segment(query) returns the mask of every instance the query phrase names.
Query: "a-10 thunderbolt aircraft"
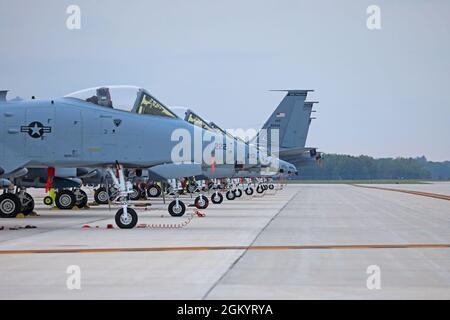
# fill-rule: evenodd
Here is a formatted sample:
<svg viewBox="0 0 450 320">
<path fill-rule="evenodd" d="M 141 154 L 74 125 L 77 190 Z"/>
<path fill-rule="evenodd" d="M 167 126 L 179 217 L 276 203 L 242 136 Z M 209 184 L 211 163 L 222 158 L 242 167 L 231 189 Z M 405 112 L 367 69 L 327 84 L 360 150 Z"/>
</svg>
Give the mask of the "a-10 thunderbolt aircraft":
<svg viewBox="0 0 450 320">
<path fill-rule="evenodd" d="M 260 131 L 278 129 L 282 135 L 283 155 L 289 153 L 299 166 L 313 160 L 318 160 L 320 157 L 315 148 L 304 148 L 311 118 L 310 119 L 313 102 L 305 102 L 306 96 L 310 90 L 288 90 L 287 94 Z M 210 166 L 204 166 L 198 163 L 166 164 L 154 166 L 147 171 L 144 176 L 163 181 L 185 177 L 193 177 L 199 180 L 205 179 L 212 180 L 223 178 L 231 179 L 236 178 L 266 178 L 295 175 L 299 173 L 293 164 L 269 155 L 270 162 L 265 165 L 261 164 L 245 170 L 237 166 L 233 167 L 218 165 L 214 168 Z M 225 141 L 224 150 L 233 153 L 237 152 L 234 141 L 238 140 L 243 143 L 248 143 L 222 129 L 213 122 L 208 122 L 191 110 L 186 108 L 174 107 L 170 109 L 186 121 L 203 129 L 225 135 L 230 138 Z M 222 203 L 223 197 L 216 187 L 211 199 L 215 204 Z M 235 188 L 227 191 L 226 196 L 228 200 L 233 200 L 237 194 L 242 194 L 241 190 Z M 253 189 L 248 185 L 245 189 L 246 195 L 252 195 Z M 199 201 L 203 202 L 208 201 L 201 194 L 195 202 Z M 271 135 L 266 132 L 269 142 L 272 146 Z M 102 192 L 106 193 L 106 188 L 101 188 Z M 286 142 L 291 139 L 290 145 Z M 156 188 L 153 184 L 150 188 Z"/>
<path fill-rule="evenodd" d="M 279 177 L 284 175 L 288 176 L 297 171 L 294 166 L 280 159 L 278 166 L 255 166 L 249 171 L 219 165 L 215 172 L 209 167 L 194 163 L 156 165 L 148 170 L 149 176 L 153 176 L 162 181 L 173 178 L 193 176 L 199 179 L 203 178 L 224 177 L 230 178 L 235 177 Z M 304 106 L 301 105 L 308 91 L 300 90 L 289 90 L 286 96 L 266 123 L 263 129 L 270 127 L 271 119 L 275 119 L 284 137 L 294 135 L 298 132 L 302 132 L 302 139 L 295 139 L 297 148 L 286 148 L 282 151 L 296 152 L 304 146 L 310 121 L 310 116 L 313 103 L 305 102 Z M 56 195 L 56 204 L 61 203 L 60 208 L 70 208 L 75 205 L 82 207 L 87 204 L 87 196 L 84 191 L 78 188 L 81 184 L 81 178 L 97 183 L 104 177 L 104 170 L 90 170 L 83 168 L 74 169 L 66 168 L 56 168 L 56 172 L 53 182 L 54 188 L 73 188 L 73 192 L 69 190 L 63 190 Z M 28 169 L 28 173 L 23 175 L 23 171 L 15 173 L 18 178 L 12 180 L 17 185 L 24 187 L 43 187 L 46 183 L 47 169 Z M 185 114 L 185 120 L 200 127 L 211 131 L 215 130 L 231 138 L 226 141 L 229 152 L 233 147 L 234 143 L 229 143 L 238 138 L 232 136 L 212 122 L 208 123 L 189 109 Z M 22 213 L 28 213 L 33 210 L 34 204 L 31 196 L 22 190 L 17 193 L 23 204 Z M 213 203 L 221 203 L 223 198 L 221 194 L 216 190 L 211 197 Z M 300 158 L 297 154 L 294 160 L 303 163 L 312 159 L 315 155 L 311 153 L 310 157 L 304 155 Z M 227 191 L 227 199 L 233 200 L 238 191 L 242 195 L 242 190 L 236 189 Z M 105 187 L 96 190 L 96 197 L 99 198 L 104 192 L 106 195 L 102 198 L 109 199 Z M 286 129 L 288 123 L 284 119 L 293 120 L 296 125 Z M 254 192 L 248 184 L 245 193 L 250 195 Z M 157 185 L 151 184 L 148 190 L 149 194 Z M 196 198 L 196 203 L 200 199 L 206 198 L 202 195 Z M 6 100 L 6 92 L 3 92 L 3 100 Z M 21 101 L 17 98 L 11 101 Z M 285 145 L 285 138 L 281 143 Z M 133 199 L 133 193 L 129 197 Z M 173 107 L 172 111 L 178 109 Z M 71 206 L 71 196 L 73 198 Z M 169 206 L 169 212 L 172 213 Z M 320 158 L 320 154 L 316 158 Z"/>
<path fill-rule="evenodd" d="M 148 179 L 154 181 L 161 181 L 176 180 L 180 178 L 193 178 L 197 181 L 208 180 L 212 189 L 215 190 L 211 197 L 211 201 L 216 204 L 220 204 L 223 200 L 223 196 L 218 190 L 217 179 L 223 179 L 232 180 L 238 178 L 269 178 L 294 175 L 297 171 L 294 165 L 269 155 L 268 158 L 268 163 L 255 165 L 252 168 L 244 169 L 242 165 L 229 166 L 229 165 L 218 164 L 214 166 L 206 166 L 199 163 L 169 163 L 155 166 L 141 172 L 138 180 L 143 180 Z M 189 109 L 183 108 L 184 118 L 187 122 L 214 133 L 228 137 L 224 143 L 223 149 L 232 154 L 238 152 L 237 148 L 236 139 L 245 144 L 248 143 L 233 136 L 213 123 L 209 123 Z M 106 204 L 109 196 L 106 187 L 101 187 L 96 190 L 96 202 Z M 104 172 L 97 169 L 97 173 L 94 177 L 83 179 L 85 183 L 93 185 L 99 184 L 102 178 L 104 182 Z M 197 207 L 204 210 L 208 205 L 209 200 L 200 191 L 200 195 L 196 197 L 194 202 Z M 242 195 L 242 190 L 238 189 L 236 184 L 232 184 L 232 188 L 226 192 L 227 199 L 231 200 Z M 248 183 L 245 191 L 247 195 L 253 194 L 254 190 Z M 133 195 L 138 199 L 139 195 L 136 187 Z M 171 110 L 176 112 L 180 108 L 172 108 Z M 173 213 L 169 211 L 172 215 L 178 216 L 180 213 Z M 149 188 L 156 188 L 156 185 L 152 184 Z M 262 190 L 262 186 L 258 186 L 257 191 Z M 193 186 L 191 183 L 189 187 Z"/>
<path fill-rule="evenodd" d="M 115 219 L 119 228 L 132 228 L 137 224 L 138 218 L 136 212 L 128 206 L 128 196 L 131 192 L 131 184 L 125 182 L 124 168 L 148 168 L 153 166 L 180 161 L 180 154 L 182 161 L 190 163 L 200 162 L 204 165 L 210 165 L 219 158 L 226 159 L 218 143 L 211 143 L 212 135 L 205 130 L 183 121 L 145 90 L 139 87 L 101 87 L 80 91 L 62 98 L 51 100 L 26 100 L 13 103 L 2 103 L 0 107 L 0 178 L 8 178 L 23 175 L 28 168 L 48 168 L 49 178 L 53 178 L 55 173 L 53 168 L 74 168 L 93 167 L 106 168 L 120 194 L 121 208 L 116 214 Z M 236 140 L 237 145 L 242 151 L 242 157 L 238 158 L 236 153 L 226 165 L 231 167 L 240 166 L 247 169 L 267 161 L 267 156 L 255 150 L 248 145 Z M 22 205 L 19 198 L 16 194 L 6 192 L 0 196 L 0 215 L 5 216 L 15 216 L 21 209 Z M 204 137 L 206 134 L 210 140 L 201 139 L 198 143 L 192 143 L 192 137 Z M 182 205 L 177 198 L 168 206 L 173 208 Z M 254 163 L 249 160 L 255 153 L 258 157 Z M 216 134 L 223 142 L 227 137 Z M 181 142 L 185 142 L 180 149 Z"/>
</svg>

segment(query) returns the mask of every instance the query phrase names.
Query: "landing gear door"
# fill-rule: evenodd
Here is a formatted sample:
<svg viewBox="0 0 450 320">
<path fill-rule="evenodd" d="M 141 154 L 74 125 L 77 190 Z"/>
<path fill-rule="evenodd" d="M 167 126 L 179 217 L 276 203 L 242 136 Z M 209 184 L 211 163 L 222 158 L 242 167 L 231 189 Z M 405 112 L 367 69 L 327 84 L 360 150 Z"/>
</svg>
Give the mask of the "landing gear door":
<svg viewBox="0 0 450 320">
<path fill-rule="evenodd" d="M 26 152 L 31 159 L 37 159 L 41 158 L 45 155 L 54 155 L 55 150 L 50 149 L 52 139 L 54 139 L 54 107 L 40 107 L 38 108 L 28 108 L 26 114 L 26 123 L 21 126 L 21 133 L 26 135 Z"/>
</svg>

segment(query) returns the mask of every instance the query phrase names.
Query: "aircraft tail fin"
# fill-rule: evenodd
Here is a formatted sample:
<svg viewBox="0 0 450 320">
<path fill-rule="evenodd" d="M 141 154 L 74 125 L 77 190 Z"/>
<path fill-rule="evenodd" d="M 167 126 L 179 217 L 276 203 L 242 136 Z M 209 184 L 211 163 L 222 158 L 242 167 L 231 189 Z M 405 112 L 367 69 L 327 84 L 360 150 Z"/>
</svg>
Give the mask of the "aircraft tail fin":
<svg viewBox="0 0 450 320">
<path fill-rule="evenodd" d="M 315 102 L 305 102 L 308 92 L 312 92 L 314 90 L 275 90 L 278 91 L 286 91 L 287 93 L 281 102 L 269 118 L 265 123 L 262 129 L 267 131 L 267 139 L 270 140 L 271 135 L 270 131 L 274 129 L 278 129 L 279 143 L 279 150 L 304 148 L 311 120 L 311 116 L 312 108 Z M 268 145 L 272 145 L 271 141 L 268 141 Z"/>
</svg>

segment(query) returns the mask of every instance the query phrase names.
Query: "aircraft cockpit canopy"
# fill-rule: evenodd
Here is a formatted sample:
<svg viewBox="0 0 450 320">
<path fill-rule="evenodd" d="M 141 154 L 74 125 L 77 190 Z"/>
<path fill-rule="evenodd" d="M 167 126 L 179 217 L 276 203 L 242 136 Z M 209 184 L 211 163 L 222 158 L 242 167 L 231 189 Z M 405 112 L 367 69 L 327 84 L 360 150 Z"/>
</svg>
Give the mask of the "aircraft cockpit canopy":
<svg viewBox="0 0 450 320">
<path fill-rule="evenodd" d="M 144 89 L 132 86 L 102 86 L 78 91 L 65 96 L 65 98 L 72 98 L 107 108 L 111 108 L 124 111 L 146 115 L 159 116 L 173 118 L 178 118 L 171 110 L 166 107 L 149 93 Z"/>
<path fill-rule="evenodd" d="M 217 131 L 210 126 L 208 122 L 207 122 L 197 115 L 191 111 L 188 111 L 184 120 L 194 125 L 209 131 L 213 132 Z"/>
</svg>

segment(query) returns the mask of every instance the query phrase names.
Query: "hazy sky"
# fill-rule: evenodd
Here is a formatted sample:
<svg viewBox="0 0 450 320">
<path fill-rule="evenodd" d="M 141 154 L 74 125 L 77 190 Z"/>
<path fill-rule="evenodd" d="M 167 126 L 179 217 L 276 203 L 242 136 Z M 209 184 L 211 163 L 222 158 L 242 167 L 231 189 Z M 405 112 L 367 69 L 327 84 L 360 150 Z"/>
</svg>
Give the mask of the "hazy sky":
<svg viewBox="0 0 450 320">
<path fill-rule="evenodd" d="M 431 160 L 450 160 L 450 0 L 339 0 L 291 0 L 236 1 L 232 0 L 145 0 L 137 1 L 97 0 L 73 1 L 55 0 L 0 0 L 0 88 L 11 89 L 11 95 L 46 97 L 59 96 L 84 88 L 107 84 L 129 84 L 145 87 L 167 105 L 187 106 L 226 128 L 261 127 L 283 97 L 283 93 L 267 91 L 271 89 L 315 89 L 309 100 L 319 100 L 307 144 L 326 152 L 365 154 L 377 157 L 426 155 Z M 381 7 L 381 30 L 368 30 L 366 26 L 366 9 L 371 3 Z M 66 29 L 67 5 L 78 4 L 81 9 L 81 30 Z"/>
</svg>

